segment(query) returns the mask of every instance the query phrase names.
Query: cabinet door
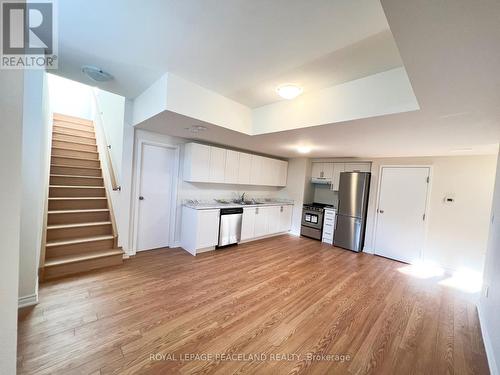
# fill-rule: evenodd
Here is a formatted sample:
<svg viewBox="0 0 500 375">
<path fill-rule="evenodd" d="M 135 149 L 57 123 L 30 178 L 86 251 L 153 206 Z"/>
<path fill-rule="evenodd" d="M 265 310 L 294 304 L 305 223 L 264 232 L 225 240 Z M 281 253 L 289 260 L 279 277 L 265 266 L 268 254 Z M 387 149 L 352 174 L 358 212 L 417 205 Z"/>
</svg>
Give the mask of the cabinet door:
<svg viewBox="0 0 500 375">
<path fill-rule="evenodd" d="M 333 163 L 333 176 L 331 188 L 332 190 L 337 191 L 339 190 L 340 174 L 342 172 L 344 172 L 344 163 Z"/>
<path fill-rule="evenodd" d="M 197 210 L 197 243 L 196 248 L 199 249 L 210 247 L 217 245 L 218 241 L 219 226 L 220 210 L 216 209 L 217 210 Z"/>
<path fill-rule="evenodd" d="M 268 208 L 266 207 L 259 207 L 255 208 L 255 237 L 259 237 L 264 236 L 268 234 Z"/>
<path fill-rule="evenodd" d="M 332 180 L 333 179 L 334 171 L 334 163 L 322 163 L 323 165 L 324 178 Z"/>
<path fill-rule="evenodd" d="M 210 151 L 210 146 L 203 145 L 195 143 L 189 143 L 185 145 L 184 162 L 184 175 L 183 177 L 185 181 L 208 182 L 209 180 Z"/>
<path fill-rule="evenodd" d="M 291 229 L 291 225 L 293 210 L 293 206 L 291 205 L 283 205 L 285 206 L 280 206 L 280 225 L 279 232 L 287 232 Z"/>
<path fill-rule="evenodd" d="M 251 183 L 251 167 L 252 155 L 245 153 L 240 153 L 239 157 L 238 178 L 238 183 L 241 184 L 247 184 L 247 185 Z"/>
<path fill-rule="evenodd" d="M 279 232 L 280 230 L 280 219 L 281 213 L 280 206 L 273 206 L 269 207 L 266 207 L 266 208 L 268 212 L 268 229 L 267 234 L 274 234 Z"/>
<path fill-rule="evenodd" d="M 280 159 L 279 163 L 278 180 L 278 186 L 286 186 L 287 184 L 287 178 L 288 162 L 286 161 L 281 161 Z"/>
<path fill-rule="evenodd" d="M 255 237 L 255 219 L 256 215 L 255 213 L 256 209 L 252 207 L 248 207 L 250 208 L 243 208 L 242 223 L 241 236 L 241 240 L 246 240 L 251 239 Z"/>
<path fill-rule="evenodd" d="M 315 162 L 313 162 L 312 165 L 312 171 L 311 173 L 312 177 L 317 178 L 323 178 L 324 176 L 323 167 L 323 163 Z"/>
<path fill-rule="evenodd" d="M 226 157 L 225 169 L 224 178 L 225 183 L 229 183 L 234 184 L 238 183 L 239 177 L 239 163 L 240 153 L 232 150 L 227 150 Z"/>
<path fill-rule="evenodd" d="M 262 185 L 261 176 L 262 160 L 263 158 L 257 155 L 251 155 L 251 159 L 250 178 L 250 184 L 255 185 Z"/>
<path fill-rule="evenodd" d="M 266 157 L 262 157 L 261 160 L 261 175 L 260 180 L 261 184 L 268 186 L 272 186 L 274 182 L 273 174 L 274 160 Z"/>
<path fill-rule="evenodd" d="M 367 162 L 363 162 L 365 163 L 345 163 L 345 172 L 370 172 L 371 170 L 371 163 Z"/>
<path fill-rule="evenodd" d="M 224 183 L 225 166 L 226 158 L 226 150 L 221 148 L 215 147 L 210 147 L 210 157 L 209 180 L 211 182 L 220 183 Z"/>
</svg>

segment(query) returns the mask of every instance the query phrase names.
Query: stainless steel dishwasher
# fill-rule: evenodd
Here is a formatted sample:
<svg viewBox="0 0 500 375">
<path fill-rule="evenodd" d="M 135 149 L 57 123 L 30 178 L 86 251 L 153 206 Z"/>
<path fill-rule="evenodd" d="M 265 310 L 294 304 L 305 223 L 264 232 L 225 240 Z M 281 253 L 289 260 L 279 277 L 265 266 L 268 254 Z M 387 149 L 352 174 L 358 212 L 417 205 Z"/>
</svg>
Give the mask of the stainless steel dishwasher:
<svg viewBox="0 0 500 375">
<path fill-rule="evenodd" d="M 225 208 L 220 210 L 220 221 L 218 247 L 226 246 L 232 244 L 238 243 L 241 238 L 241 231 L 243 208 L 238 207 L 236 208 Z"/>
</svg>

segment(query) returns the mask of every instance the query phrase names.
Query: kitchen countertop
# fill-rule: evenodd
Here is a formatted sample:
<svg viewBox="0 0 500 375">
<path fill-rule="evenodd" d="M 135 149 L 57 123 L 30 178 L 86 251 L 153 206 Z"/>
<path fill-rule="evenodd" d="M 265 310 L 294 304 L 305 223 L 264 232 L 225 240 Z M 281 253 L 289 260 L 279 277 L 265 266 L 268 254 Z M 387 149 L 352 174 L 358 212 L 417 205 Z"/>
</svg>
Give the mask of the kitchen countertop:
<svg viewBox="0 0 500 375">
<path fill-rule="evenodd" d="M 183 206 L 193 209 L 201 210 L 206 209 L 236 208 L 255 207 L 275 206 L 290 205 L 294 205 L 293 201 L 276 201 L 272 202 L 266 202 L 254 204 L 240 204 L 234 203 L 202 202 L 197 202 L 199 203 L 193 202 L 194 203 L 188 202 L 184 202 Z"/>
</svg>

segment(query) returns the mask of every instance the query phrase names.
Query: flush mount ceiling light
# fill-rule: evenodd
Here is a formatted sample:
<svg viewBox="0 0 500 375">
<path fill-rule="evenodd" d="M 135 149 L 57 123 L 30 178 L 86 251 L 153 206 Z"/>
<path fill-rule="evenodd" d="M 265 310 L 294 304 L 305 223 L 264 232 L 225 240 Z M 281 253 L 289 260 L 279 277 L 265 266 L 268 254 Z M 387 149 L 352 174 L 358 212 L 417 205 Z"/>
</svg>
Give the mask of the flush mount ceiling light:
<svg viewBox="0 0 500 375">
<path fill-rule="evenodd" d="M 112 75 L 108 73 L 97 67 L 93 66 L 85 65 L 86 66 L 82 66 L 82 72 L 88 77 L 92 80 L 98 82 L 105 82 L 110 80 L 114 77 Z"/>
<path fill-rule="evenodd" d="M 303 89 L 300 87 L 294 84 L 286 84 L 278 87 L 276 90 L 279 96 L 283 97 L 282 98 L 290 100 L 293 99 L 302 93 Z"/>
<path fill-rule="evenodd" d="M 311 152 L 311 147 L 307 146 L 299 146 L 298 148 L 297 146 L 297 151 L 302 154 L 307 154 L 307 153 Z"/>
</svg>

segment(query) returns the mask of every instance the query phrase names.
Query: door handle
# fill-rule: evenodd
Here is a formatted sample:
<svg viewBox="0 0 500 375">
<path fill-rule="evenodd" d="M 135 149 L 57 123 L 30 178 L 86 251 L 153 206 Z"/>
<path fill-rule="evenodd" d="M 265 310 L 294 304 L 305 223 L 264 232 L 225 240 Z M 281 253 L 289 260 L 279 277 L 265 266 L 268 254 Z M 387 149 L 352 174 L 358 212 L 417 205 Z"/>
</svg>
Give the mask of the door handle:
<svg viewBox="0 0 500 375">
<path fill-rule="evenodd" d="M 139 196 L 138 200 L 139 199 L 140 200 L 144 200 L 144 197 L 143 196 Z"/>
<path fill-rule="evenodd" d="M 379 213 L 383 214 L 384 212 L 384 210 L 380 210 L 379 208 Z"/>
</svg>

